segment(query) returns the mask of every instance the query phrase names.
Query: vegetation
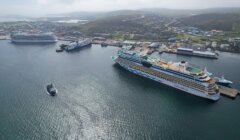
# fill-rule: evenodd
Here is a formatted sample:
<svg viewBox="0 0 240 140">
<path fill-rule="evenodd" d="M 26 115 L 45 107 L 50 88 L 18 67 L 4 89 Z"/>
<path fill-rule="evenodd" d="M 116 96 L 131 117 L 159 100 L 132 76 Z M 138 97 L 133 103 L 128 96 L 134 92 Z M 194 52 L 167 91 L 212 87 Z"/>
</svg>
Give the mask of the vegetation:
<svg viewBox="0 0 240 140">
<path fill-rule="evenodd" d="M 191 42 L 200 44 L 204 42 L 205 41 L 207 41 L 205 39 L 197 36 L 195 36 L 188 34 L 178 34 L 176 38 L 178 40 L 185 40 L 186 39 L 190 41 Z"/>
<path fill-rule="evenodd" d="M 210 14 L 203 14 L 187 17 L 180 19 L 181 23 L 182 23 L 185 25 L 198 27 L 204 30 L 216 30 L 231 31 L 236 29 L 239 30 L 240 16 L 240 14 L 235 13 L 223 14 L 217 14 L 214 13 Z"/>
<path fill-rule="evenodd" d="M 137 13 L 131 12 L 133 13 L 128 14 L 106 17 L 95 20 L 90 22 L 86 24 L 81 27 L 81 32 L 87 35 L 92 35 L 95 33 L 110 34 L 113 39 L 124 39 L 143 40 L 165 40 L 172 36 L 174 38 L 175 34 L 167 30 L 166 26 L 165 28 L 165 23 L 169 21 L 169 19 L 165 17 L 163 17 L 150 13 Z"/>
</svg>

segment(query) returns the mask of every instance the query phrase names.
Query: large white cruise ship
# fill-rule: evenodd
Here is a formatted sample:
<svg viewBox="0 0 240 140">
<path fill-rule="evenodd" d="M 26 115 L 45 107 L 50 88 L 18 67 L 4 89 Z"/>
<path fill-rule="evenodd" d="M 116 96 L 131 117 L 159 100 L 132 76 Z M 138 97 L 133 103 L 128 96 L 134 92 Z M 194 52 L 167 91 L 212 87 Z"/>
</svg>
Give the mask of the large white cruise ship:
<svg viewBox="0 0 240 140">
<path fill-rule="evenodd" d="M 18 33 L 16 34 L 12 34 L 11 37 L 11 41 L 14 43 L 54 43 L 58 41 L 57 37 L 54 34 L 50 33 L 40 33 L 36 34 L 22 33 Z"/>
<path fill-rule="evenodd" d="M 220 94 L 217 86 L 214 79 L 208 76 L 204 70 L 194 65 L 184 61 L 180 62 L 167 62 L 163 60 L 151 57 L 145 54 L 141 54 L 137 52 L 122 49 L 118 51 L 118 55 L 111 57 L 114 61 L 127 70 L 133 73 L 158 82 L 172 87 L 191 94 L 201 97 L 216 101 L 220 98 Z"/>
</svg>

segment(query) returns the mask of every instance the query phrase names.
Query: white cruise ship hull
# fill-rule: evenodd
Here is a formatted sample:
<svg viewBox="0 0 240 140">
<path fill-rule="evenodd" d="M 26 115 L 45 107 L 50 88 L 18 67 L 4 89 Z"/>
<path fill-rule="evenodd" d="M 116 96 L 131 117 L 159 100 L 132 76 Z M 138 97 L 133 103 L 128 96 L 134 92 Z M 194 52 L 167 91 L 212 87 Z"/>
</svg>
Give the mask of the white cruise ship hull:
<svg viewBox="0 0 240 140">
<path fill-rule="evenodd" d="M 55 43 L 59 41 L 57 40 L 11 40 L 11 42 L 16 43 Z"/>
<path fill-rule="evenodd" d="M 212 95 L 208 95 L 210 94 L 206 93 L 190 88 L 187 87 L 176 83 L 171 82 L 161 78 L 155 76 L 138 70 L 130 68 L 129 66 L 122 63 L 121 63 L 114 61 L 118 64 L 125 69 L 133 73 L 138 75 L 155 81 L 169 86 L 174 88 L 191 94 L 197 96 L 211 100 L 215 101 L 219 100 L 220 96 L 220 94 L 219 93 Z"/>
</svg>

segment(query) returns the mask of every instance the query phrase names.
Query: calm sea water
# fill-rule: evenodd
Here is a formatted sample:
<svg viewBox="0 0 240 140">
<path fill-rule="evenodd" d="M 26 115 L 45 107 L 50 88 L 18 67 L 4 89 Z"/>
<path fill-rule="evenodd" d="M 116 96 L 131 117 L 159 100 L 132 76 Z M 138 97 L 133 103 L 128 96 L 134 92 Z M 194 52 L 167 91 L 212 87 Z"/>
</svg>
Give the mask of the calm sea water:
<svg viewBox="0 0 240 140">
<path fill-rule="evenodd" d="M 56 53 L 55 50 L 59 44 L 47 45 L 16 45 L 12 44 L 7 41 L 0 41 L 0 139 L 7 140 L 70 139 L 134 139 L 138 140 L 145 139 L 156 139 L 171 140 L 178 139 L 189 140 L 198 139 L 221 140 L 240 139 L 240 102 L 239 98 L 234 100 L 223 97 L 217 102 L 210 102 L 204 99 L 190 95 L 135 75 L 128 72 L 113 63 L 109 57 L 116 54 L 118 48 L 112 47 L 102 48 L 97 45 L 84 49 L 79 52 L 71 53 Z M 218 76 L 224 75 L 227 78 L 235 82 L 234 87 L 240 88 L 240 55 L 227 53 L 221 53 L 219 60 L 214 60 L 163 54 L 162 57 L 168 60 L 186 60 L 204 66 L 206 65 L 209 71 L 213 72 Z M 45 90 L 45 85 L 50 82 L 54 82 L 59 91 L 57 97 L 50 97 Z"/>
</svg>

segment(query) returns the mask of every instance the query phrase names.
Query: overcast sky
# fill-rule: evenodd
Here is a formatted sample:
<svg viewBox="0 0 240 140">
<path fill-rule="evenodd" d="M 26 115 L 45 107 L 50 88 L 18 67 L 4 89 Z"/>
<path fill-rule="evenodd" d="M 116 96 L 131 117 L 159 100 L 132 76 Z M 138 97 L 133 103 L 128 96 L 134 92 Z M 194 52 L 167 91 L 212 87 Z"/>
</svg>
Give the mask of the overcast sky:
<svg viewBox="0 0 240 140">
<path fill-rule="evenodd" d="M 161 8 L 184 9 L 198 9 L 216 7 L 240 7 L 240 0 L 0 0 L 0 14 L 3 15 L 16 14 L 20 15 L 35 16 L 40 16 L 48 14 L 61 13 L 79 11 L 108 11 L 124 9 L 128 9 L 151 8 Z"/>
</svg>

